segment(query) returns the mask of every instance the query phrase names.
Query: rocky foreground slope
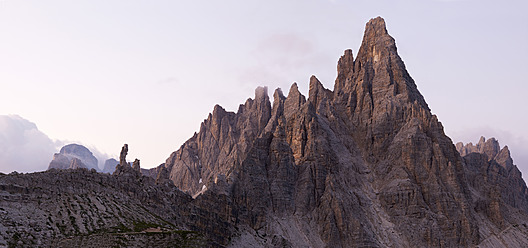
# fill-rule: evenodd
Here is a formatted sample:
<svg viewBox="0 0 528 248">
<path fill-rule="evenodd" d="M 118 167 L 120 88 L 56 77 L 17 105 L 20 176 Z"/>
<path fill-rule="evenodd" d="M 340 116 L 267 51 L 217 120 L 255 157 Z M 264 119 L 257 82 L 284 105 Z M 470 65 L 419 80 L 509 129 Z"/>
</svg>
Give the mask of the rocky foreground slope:
<svg viewBox="0 0 528 248">
<path fill-rule="evenodd" d="M 119 164 L 113 175 L 98 172 L 94 169 L 89 170 L 85 168 L 63 170 L 51 169 L 44 172 L 25 174 L 12 173 L 8 175 L 0 175 L 0 246 L 19 247 L 189 247 L 215 246 L 214 242 L 204 243 L 203 235 L 190 231 L 185 221 L 190 222 L 181 215 L 189 216 L 195 211 L 191 203 L 192 198 L 179 190 L 170 182 L 142 176 L 138 169 L 133 169 L 128 163 Z M 127 156 L 125 151 L 122 156 Z"/>
<path fill-rule="evenodd" d="M 128 147 L 123 148 L 121 160 L 112 176 L 82 169 L 0 176 L 0 210 L 5 213 L 0 221 L 0 244 L 55 246 L 147 246 L 269 247 L 528 247 L 528 190 L 507 149 L 485 142 L 476 148 L 471 145 L 454 145 L 416 87 L 397 51 L 394 39 L 388 34 L 383 18 L 374 18 L 367 23 L 363 41 L 355 59 L 350 49 L 338 61 L 338 74 L 333 91 L 325 88 L 315 76 L 311 76 L 308 97 L 303 96 L 294 83 L 286 97 L 280 89 L 274 91 L 272 103 L 264 86 L 256 89 L 254 99 L 248 99 L 234 114 L 217 105 L 194 136 L 187 141 L 160 166 L 142 173 L 137 160 L 131 168 L 124 158 Z"/>
</svg>

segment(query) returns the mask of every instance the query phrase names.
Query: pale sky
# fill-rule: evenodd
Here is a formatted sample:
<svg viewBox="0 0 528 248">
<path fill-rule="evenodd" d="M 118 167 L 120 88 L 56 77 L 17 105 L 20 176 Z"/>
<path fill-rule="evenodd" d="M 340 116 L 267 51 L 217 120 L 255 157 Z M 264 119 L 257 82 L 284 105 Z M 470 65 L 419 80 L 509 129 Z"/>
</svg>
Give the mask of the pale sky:
<svg viewBox="0 0 528 248">
<path fill-rule="evenodd" d="M 279 86 L 286 93 L 293 82 L 297 82 L 301 91 L 306 95 L 310 76 L 315 74 L 327 88 L 333 89 L 337 61 L 345 49 L 351 48 L 355 55 L 360 46 L 365 24 L 370 18 L 381 16 L 385 19 L 389 33 L 395 38 L 398 50 L 417 86 L 453 141 L 477 142 L 481 135 L 497 138 L 502 146 L 509 145 L 514 161 L 524 173 L 528 173 L 528 118 L 526 114 L 528 85 L 528 1 L 434 0 L 406 1 L 388 0 L 350 1 L 338 0 L 224 1 L 42 0 L 0 0 L 0 115 L 16 115 L 35 124 L 38 129 L 52 140 L 46 146 L 76 142 L 116 158 L 123 143 L 129 143 L 129 159 L 139 158 L 143 168 L 156 167 L 191 137 L 216 103 L 233 112 L 249 97 L 253 97 L 255 88 L 261 85 L 269 87 L 270 94 Z M 33 171 L 38 169 L 9 164 L 0 164 L 0 171 Z M 22 129 L 2 123 L 0 118 L 0 134 Z M 4 138 L 0 147 L 16 147 L 12 139 Z M 35 137 L 42 141 L 42 134 L 29 135 L 22 134 L 29 143 Z M 53 154 L 49 154 L 41 169 L 45 170 Z M 33 127 L 17 117 L 23 127 Z"/>
</svg>

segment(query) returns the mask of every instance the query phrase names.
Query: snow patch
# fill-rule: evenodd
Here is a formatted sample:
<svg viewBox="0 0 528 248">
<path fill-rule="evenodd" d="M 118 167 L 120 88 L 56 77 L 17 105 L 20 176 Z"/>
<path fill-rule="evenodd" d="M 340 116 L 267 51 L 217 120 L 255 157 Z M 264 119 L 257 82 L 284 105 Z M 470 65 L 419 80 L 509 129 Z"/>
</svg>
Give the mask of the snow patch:
<svg viewBox="0 0 528 248">
<path fill-rule="evenodd" d="M 199 181 L 200 185 L 202 182 L 202 178 L 200 178 Z M 204 186 L 205 186 L 205 185 L 204 184 Z"/>
<path fill-rule="evenodd" d="M 194 199 L 199 196 L 199 195 L 203 193 L 207 190 L 207 186 L 204 184 L 199 192 L 198 192 L 191 197 Z"/>
</svg>

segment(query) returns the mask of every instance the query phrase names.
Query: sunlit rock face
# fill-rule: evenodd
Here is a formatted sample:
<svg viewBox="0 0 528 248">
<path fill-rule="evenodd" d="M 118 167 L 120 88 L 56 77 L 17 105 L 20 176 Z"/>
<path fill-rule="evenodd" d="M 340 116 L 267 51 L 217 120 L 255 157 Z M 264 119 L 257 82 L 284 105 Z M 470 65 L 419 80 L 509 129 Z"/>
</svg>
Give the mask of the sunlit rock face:
<svg viewBox="0 0 528 248">
<path fill-rule="evenodd" d="M 95 169 L 99 171 L 97 158 L 93 154 L 90 150 L 85 147 L 81 145 L 75 144 L 70 144 L 62 147 L 59 153 L 55 153 L 52 160 L 49 165 L 48 169 L 71 169 L 80 168 Z"/>
</svg>

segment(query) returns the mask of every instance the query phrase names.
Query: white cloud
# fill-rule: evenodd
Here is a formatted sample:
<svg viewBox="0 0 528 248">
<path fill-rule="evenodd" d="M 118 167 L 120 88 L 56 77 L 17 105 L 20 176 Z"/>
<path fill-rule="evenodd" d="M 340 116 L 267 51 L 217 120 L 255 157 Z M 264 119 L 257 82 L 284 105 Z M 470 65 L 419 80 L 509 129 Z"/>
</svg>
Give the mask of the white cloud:
<svg viewBox="0 0 528 248">
<path fill-rule="evenodd" d="M 35 123 L 29 121 L 17 115 L 0 115 L 0 172 L 5 173 L 9 173 L 14 171 L 21 172 L 29 172 L 42 171 L 47 169 L 53 157 L 53 154 L 59 152 L 61 147 L 68 144 L 74 143 L 83 145 L 83 142 L 60 140 L 52 140 L 45 134 L 38 129 Z M 103 170 L 104 162 L 112 156 L 98 150 L 94 145 L 84 145 L 90 150 L 98 160 L 98 165 Z"/>
<path fill-rule="evenodd" d="M 53 141 L 46 135 L 39 130 L 35 124 L 17 115 L 0 115 L 0 172 L 7 173 L 14 171 L 23 172 L 29 172 L 46 170 L 53 155 L 63 143 L 59 141 Z"/>
</svg>

